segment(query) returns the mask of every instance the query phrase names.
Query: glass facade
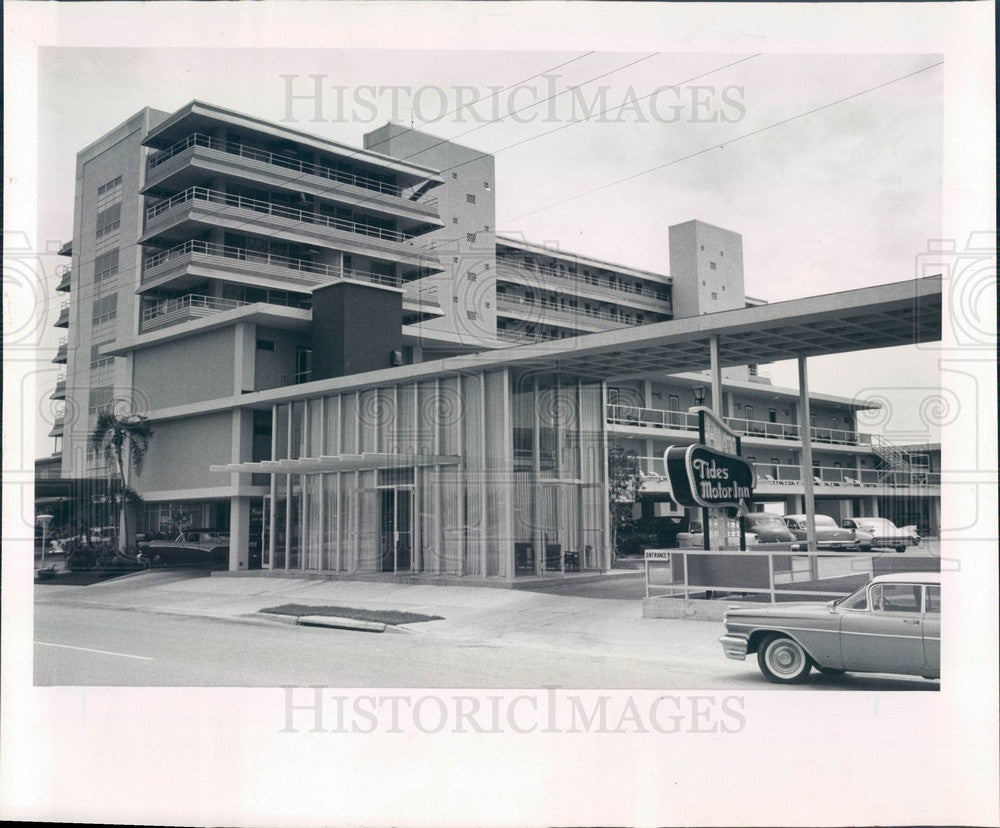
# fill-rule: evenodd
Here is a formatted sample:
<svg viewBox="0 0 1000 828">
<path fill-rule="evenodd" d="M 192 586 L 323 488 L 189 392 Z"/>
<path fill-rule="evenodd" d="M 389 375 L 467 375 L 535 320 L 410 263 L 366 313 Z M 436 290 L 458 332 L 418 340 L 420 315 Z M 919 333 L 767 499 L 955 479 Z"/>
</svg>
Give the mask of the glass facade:
<svg viewBox="0 0 1000 828">
<path fill-rule="evenodd" d="M 275 426 L 275 459 L 306 460 L 302 473 L 273 473 L 269 542 L 263 556 L 264 566 L 276 569 L 506 578 L 607 567 L 602 386 L 568 377 L 512 376 L 508 369 L 436 378 L 277 404 L 271 416 Z"/>
</svg>

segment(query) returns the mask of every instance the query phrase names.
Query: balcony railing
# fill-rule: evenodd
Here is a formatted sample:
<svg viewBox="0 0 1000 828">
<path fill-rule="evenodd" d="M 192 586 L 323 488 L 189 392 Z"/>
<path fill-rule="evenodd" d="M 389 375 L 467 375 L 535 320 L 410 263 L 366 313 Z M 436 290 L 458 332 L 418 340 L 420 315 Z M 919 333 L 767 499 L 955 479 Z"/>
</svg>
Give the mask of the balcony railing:
<svg viewBox="0 0 1000 828">
<path fill-rule="evenodd" d="M 883 488 L 903 488 L 940 485 L 940 473 L 925 471 L 892 471 L 887 477 L 882 470 L 870 469 L 852 469 L 840 467 L 819 466 L 813 468 L 813 483 L 818 488 L 843 486 L 876 489 Z M 791 464 L 755 463 L 758 488 L 766 486 L 783 486 L 794 487 L 803 485 L 801 466 Z M 655 479 L 664 475 L 663 457 L 639 457 L 640 465 L 646 475 Z"/>
<path fill-rule="evenodd" d="M 291 385 L 304 383 L 310 381 L 312 374 L 311 370 L 307 370 L 281 376 L 281 386 Z"/>
<path fill-rule="evenodd" d="M 610 321 L 622 326 L 633 324 L 633 315 L 622 314 L 603 310 L 563 306 L 559 302 L 547 299 L 529 299 L 522 296 L 507 294 L 499 294 L 497 298 L 498 308 L 517 309 L 525 308 L 542 310 L 577 318 L 584 318 L 588 317 Z"/>
<path fill-rule="evenodd" d="M 502 340 L 517 343 L 527 343 L 549 341 L 553 340 L 557 338 L 554 334 L 549 334 L 531 333 L 515 329 L 501 329 L 497 331 L 498 338 Z"/>
<path fill-rule="evenodd" d="M 177 298 L 164 300 L 144 309 L 142 313 L 143 330 L 159 326 L 175 320 L 179 317 L 186 317 L 190 316 L 199 317 L 234 309 L 251 303 L 239 300 L 191 294 Z"/>
<path fill-rule="evenodd" d="M 498 257 L 498 266 L 503 266 L 539 275 L 558 279 L 589 287 L 629 294 L 664 303 L 669 307 L 671 303 L 669 292 L 656 288 L 644 286 L 638 287 L 634 284 L 614 282 L 607 278 L 595 275 L 587 277 L 565 270 L 561 271 L 556 268 L 539 264 L 529 265 L 522 262 L 510 261 L 503 257 Z"/>
<path fill-rule="evenodd" d="M 148 207 L 145 214 L 147 222 L 181 205 L 194 201 L 203 202 L 280 217 L 307 224 L 316 224 L 342 231 L 386 241 L 402 243 L 414 237 L 400 231 L 381 228 L 376 226 L 318 214 L 297 209 L 274 203 L 195 186 Z"/>
<path fill-rule="evenodd" d="M 71 267 L 64 265 L 57 269 L 56 274 L 59 278 L 56 288 L 57 291 L 68 291 L 71 287 Z"/>
<path fill-rule="evenodd" d="M 253 148 L 236 142 L 221 140 L 202 133 L 193 133 L 178 143 L 150 157 L 147 162 L 147 168 L 150 172 L 176 155 L 194 146 L 219 151 L 301 173 L 318 176 L 330 180 L 402 198 L 402 189 L 397 185 L 380 181 L 372 178 L 335 169 L 328 166 L 319 165 L 281 154 Z"/>
<path fill-rule="evenodd" d="M 698 430 L 697 416 L 683 412 L 624 405 L 609 405 L 607 417 L 609 424 L 643 426 L 694 431 Z M 790 423 L 777 423 L 739 418 L 723 418 L 734 431 L 750 437 L 800 441 L 801 431 L 798 425 Z M 861 446 L 869 444 L 869 435 L 853 431 L 819 427 L 812 427 L 810 431 L 812 442 L 835 445 Z"/>
<path fill-rule="evenodd" d="M 252 251 L 242 248 L 232 246 L 192 240 L 144 258 L 144 278 L 150 278 L 149 271 L 159 266 L 181 257 L 192 254 L 200 254 L 217 256 L 237 261 L 276 267 L 317 277 L 317 282 L 340 278 L 393 287 L 402 287 L 401 277 L 338 267 L 299 259 Z"/>
</svg>

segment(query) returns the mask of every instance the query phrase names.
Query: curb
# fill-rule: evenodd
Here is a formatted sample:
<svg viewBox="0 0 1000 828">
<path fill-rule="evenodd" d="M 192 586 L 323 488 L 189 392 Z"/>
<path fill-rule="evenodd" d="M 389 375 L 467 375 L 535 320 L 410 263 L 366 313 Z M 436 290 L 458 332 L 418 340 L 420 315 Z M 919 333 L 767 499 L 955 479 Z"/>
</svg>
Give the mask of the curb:
<svg viewBox="0 0 1000 828">
<path fill-rule="evenodd" d="M 387 625 L 383 623 L 333 616 L 302 616 L 295 619 L 298 625 L 380 633 L 386 631 Z"/>
</svg>

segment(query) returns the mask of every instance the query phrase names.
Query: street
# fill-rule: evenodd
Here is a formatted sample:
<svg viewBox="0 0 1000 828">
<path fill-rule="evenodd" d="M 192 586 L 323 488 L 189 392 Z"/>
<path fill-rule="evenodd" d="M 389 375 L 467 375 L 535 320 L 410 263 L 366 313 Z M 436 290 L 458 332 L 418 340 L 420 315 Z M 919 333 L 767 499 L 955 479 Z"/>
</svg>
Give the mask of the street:
<svg viewBox="0 0 1000 828">
<path fill-rule="evenodd" d="M 550 644 L 543 637 L 434 634 L 433 625 L 447 625 L 444 621 L 413 625 L 427 631 L 378 634 L 297 626 L 258 617 L 227 619 L 49 602 L 42 598 L 35 605 L 34 681 L 36 685 L 135 686 L 240 686 L 321 685 L 335 687 L 480 688 L 525 688 L 549 686 L 612 689 L 774 689 L 762 677 L 753 658 L 741 663 L 724 658 L 717 640 L 722 626 L 715 622 L 636 619 L 633 623 L 640 638 L 632 655 L 617 648 L 603 655 L 583 630 L 575 646 L 556 634 Z M 814 673 L 804 685 L 787 689 L 868 690 L 936 690 L 940 684 L 922 680 L 857 674 L 831 678 Z M 536 595 L 533 599 L 563 601 L 568 599 Z M 604 606 L 618 602 L 577 599 Z"/>
</svg>

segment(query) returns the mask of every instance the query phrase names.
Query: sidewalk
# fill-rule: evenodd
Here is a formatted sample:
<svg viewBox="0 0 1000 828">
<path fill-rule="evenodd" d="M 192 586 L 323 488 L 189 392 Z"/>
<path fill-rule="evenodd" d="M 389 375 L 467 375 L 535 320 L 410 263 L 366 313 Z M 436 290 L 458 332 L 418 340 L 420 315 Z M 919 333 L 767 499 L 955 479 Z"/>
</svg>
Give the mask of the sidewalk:
<svg viewBox="0 0 1000 828">
<path fill-rule="evenodd" d="M 291 603 L 317 606 L 330 605 L 363 609 L 407 611 L 442 616 L 442 620 L 417 623 L 404 628 L 416 635 L 442 638 L 471 645 L 497 646 L 510 645 L 647 659 L 662 659 L 668 649 L 672 658 L 703 660 L 708 652 L 716 653 L 721 624 L 710 622 L 642 618 L 642 600 L 594 598 L 515 590 L 472 587 L 268 578 L 214 578 L 185 572 L 146 572 L 86 587 L 36 586 L 36 603 L 65 604 L 237 620 L 257 619 L 260 609 Z"/>
</svg>

